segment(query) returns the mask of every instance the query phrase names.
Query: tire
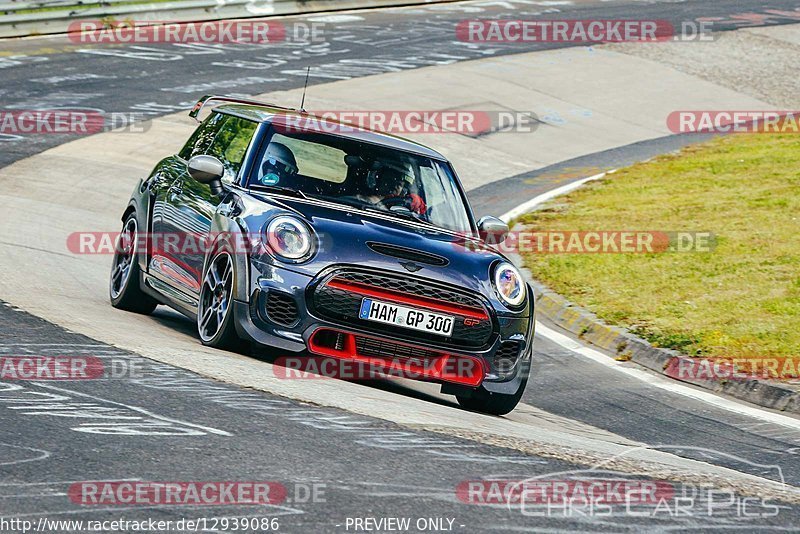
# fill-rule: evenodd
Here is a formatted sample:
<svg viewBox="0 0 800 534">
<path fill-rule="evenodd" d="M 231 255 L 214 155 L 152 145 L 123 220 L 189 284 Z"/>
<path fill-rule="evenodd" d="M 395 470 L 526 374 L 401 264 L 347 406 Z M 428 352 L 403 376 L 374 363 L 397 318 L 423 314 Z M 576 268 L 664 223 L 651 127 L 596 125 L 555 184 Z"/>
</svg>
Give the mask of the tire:
<svg viewBox="0 0 800 534">
<path fill-rule="evenodd" d="M 478 389 L 471 397 L 461 396 L 456 396 L 460 406 L 465 409 L 490 415 L 502 416 L 507 414 L 514 410 L 519 403 L 524 393 L 527 383 L 527 377 L 521 381 L 516 393 L 508 394 L 492 393 L 483 388 Z"/>
<path fill-rule="evenodd" d="M 248 344 L 239 337 L 235 327 L 233 305 L 233 294 L 236 282 L 236 276 L 233 258 L 227 250 L 219 250 L 213 256 L 203 277 L 198 305 L 197 322 L 198 335 L 204 345 L 223 350 L 238 352 L 244 351 Z"/>
<path fill-rule="evenodd" d="M 136 313 L 148 315 L 152 313 L 159 303 L 155 299 L 143 292 L 140 285 L 141 271 L 138 262 L 137 237 L 138 233 L 138 225 L 135 213 L 131 213 L 124 221 L 122 230 L 116 244 L 109 283 L 109 295 L 111 303 L 114 308 Z"/>
</svg>

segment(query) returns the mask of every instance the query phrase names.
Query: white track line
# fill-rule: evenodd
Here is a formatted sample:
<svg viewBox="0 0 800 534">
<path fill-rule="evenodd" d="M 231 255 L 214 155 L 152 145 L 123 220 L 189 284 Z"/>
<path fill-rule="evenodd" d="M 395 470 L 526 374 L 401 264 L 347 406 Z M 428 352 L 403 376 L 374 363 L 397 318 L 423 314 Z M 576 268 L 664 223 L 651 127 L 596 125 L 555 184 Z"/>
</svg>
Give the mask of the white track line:
<svg viewBox="0 0 800 534">
<path fill-rule="evenodd" d="M 736 414 L 748 416 L 795 430 L 800 430 L 800 420 L 784 415 L 730 399 L 719 396 L 711 392 L 691 387 L 672 379 L 619 362 L 610 357 L 567 336 L 539 323 L 536 327 L 537 334 L 571 351 L 589 359 L 597 363 L 661 389 L 710 404 L 716 407 Z"/>
<path fill-rule="evenodd" d="M 501 216 L 499 218 L 507 223 L 519 216 L 531 211 L 539 205 L 558 196 L 565 194 L 574 190 L 591 181 L 603 178 L 608 174 L 616 171 L 614 170 L 598 174 L 572 182 L 560 187 L 553 189 L 534 198 L 520 205 Z"/>
<path fill-rule="evenodd" d="M 800 430 L 800 419 L 795 418 L 722 397 L 713 393 L 685 385 L 675 380 L 662 377 L 656 374 L 626 365 L 590 347 L 539 323 L 536 327 L 538 334 L 567 349 L 606 367 L 640 380 L 658 388 L 710 404 L 718 408 L 796 430 Z M 542 194 L 516 207 L 499 218 L 507 222 L 534 209 L 544 202 L 572 191 L 590 181 L 596 180 L 616 171 L 609 171 L 575 181 Z"/>
<path fill-rule="evenodd" d="M 120 406 L 156 419 L 180 425 L 199 429 L 211 434 L 226 436 L 233 436 L 233 434 L 223 430 L 218 429 L 167 417 L 159 415 L 143 408 L 118 402 L 88 394 L 72 390 L 61 388 L 41 382 L 33 382 L 36 386 L 61 392 L 73 396 L 77 396 L 89 398 L 98 402 Z"/>
</svg>

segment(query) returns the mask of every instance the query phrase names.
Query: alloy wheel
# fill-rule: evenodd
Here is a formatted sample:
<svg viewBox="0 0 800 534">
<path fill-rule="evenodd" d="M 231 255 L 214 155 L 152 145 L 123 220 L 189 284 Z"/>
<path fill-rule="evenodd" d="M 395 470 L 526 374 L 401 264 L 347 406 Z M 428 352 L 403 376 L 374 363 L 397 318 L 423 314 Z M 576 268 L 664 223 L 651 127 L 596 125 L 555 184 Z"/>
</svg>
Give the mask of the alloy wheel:
<svg viewBox="0 0 800 534">
<path fill-rule="evenodd" d="M 231 306 L 233 286 L 233 262 L 229 253 L 223 252 L 214 257 L 204 277 L 198 310 L 198 330 L 203 341 L 209 342 L 217 336 L 223 327 Z"/>
<path fill-rule="evenodd" d="M 136 249 L 137 227 L 136 219 L 132 216 L 126 222 L 116 244 L 114 260 L 111 274 L 110 289 L 112 298 L 117 299 L 125 289 L 129 280 L 133 264 L 136 260 Z"/>
</svg>

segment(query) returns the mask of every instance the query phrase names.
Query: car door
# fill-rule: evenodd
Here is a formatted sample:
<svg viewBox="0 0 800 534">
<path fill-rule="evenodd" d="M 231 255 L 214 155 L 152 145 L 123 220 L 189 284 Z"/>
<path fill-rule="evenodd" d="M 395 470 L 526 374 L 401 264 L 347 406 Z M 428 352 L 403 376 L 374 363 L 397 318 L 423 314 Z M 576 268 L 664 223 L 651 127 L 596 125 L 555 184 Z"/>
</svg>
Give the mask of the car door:
<svg viewBox="0 0 800 534">
<path fill-rule="evenodd" d="M 167 233 L 164 237 L 160 268 L 162 276 L 168 278 L 170 283 L 182 291 L 194 296 L 199 295 L 206 245 L 214 214 L 221 201 L 220 197 L 212 194 L 209 187 L 192 179 L 185 165 L 181 174 L 167 191 L 162 206 L 162 224 Z M 208 123 L 208 132 L 202 132 L 198 137 L 189 157 L 201 154 L 214 156 L 223 163 L 225 174 L 222 181 L 228 184 L 236 182 L 246 153 L 257 129 L 257 122 L 227 114 L 218 114 Z"/>
<path fill-rule="evenodd" d="M 157 183 L 151 189 L 153 195 L 152 224 L 150 243 L 150 262 L 148 268 L 149 274 L 177 288 L 187 291 L 193 284 L 192 279 L 177 253 L 177 243 L 181 238 L 179 230 L 182 226 L 178 221 L 183 216 L 180 210 L 175 210 L 177 198 L 189 182 L 193 181 L 188 174 L 187 163 L 191 157 L 205 153 L 215 138 L 224 116 L 218 113 L 212 113 L 195 131 L 179 154 L 167 160 L 162 166 L 163 171 Z"/>
</svg>

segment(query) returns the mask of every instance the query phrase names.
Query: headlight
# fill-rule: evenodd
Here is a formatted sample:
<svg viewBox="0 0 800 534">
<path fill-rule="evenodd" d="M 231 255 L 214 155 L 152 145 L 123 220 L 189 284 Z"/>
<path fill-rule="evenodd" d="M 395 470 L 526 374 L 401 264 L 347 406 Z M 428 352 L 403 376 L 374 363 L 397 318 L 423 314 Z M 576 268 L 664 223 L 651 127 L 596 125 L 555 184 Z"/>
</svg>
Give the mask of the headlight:
<svg viewBox="0 0 800 534">
<path fill-rule="evenodd" d="M 272 220 L 266 227 L 266 233 L 267 243 L 271 251 L 280 258 L 293 262 L 305 259 L 311 254 L 313 248 L 312 235 L 308 227 L 297 218 L 289 216 L 279 216 Z"/>
<path fill-rule="evenodd" d="M 506 262 L 504 262 L 496 266 L 493 279 L 496 291 L 504 302 L 511 307 L 518 307 L 525 301 L 526 295 L 526 284 L 521 274 L 514 266 Z"/>
</svg>

